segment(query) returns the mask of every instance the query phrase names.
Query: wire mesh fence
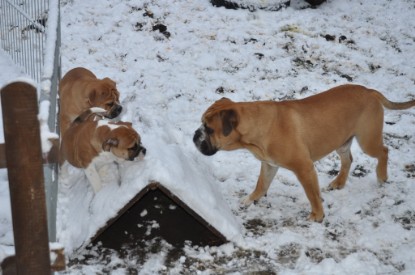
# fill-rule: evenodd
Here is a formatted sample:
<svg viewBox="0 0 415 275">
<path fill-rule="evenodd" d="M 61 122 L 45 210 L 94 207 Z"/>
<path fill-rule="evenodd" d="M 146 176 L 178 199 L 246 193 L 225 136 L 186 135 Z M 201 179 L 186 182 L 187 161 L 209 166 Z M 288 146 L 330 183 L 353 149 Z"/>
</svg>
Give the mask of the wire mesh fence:
<svg viewBox="0 0 415 275">
<path fill-rule="evenodd" d="M 20 65 L 28 75 L 38 82 L 41 81 L 42 68 L 44 63 L 44 57 L 43 53 L 46 37 L 46 25 L 49 6 L 49 0 L 0 0 L 0 10 L 1 18 L 0 22 L 1 34 L 1 45 L 4 51 L 10 55 L 16 64 Z"/>
<path fill-rule="evenodd" d="M 48 124 L 50 131 L 59 133 L 57 118 L 57 108 L 58 110 L 57 98 L 58 86 L 61 75 L 60 56 L 60 9 L 59 0 L 0 0 L 0 45 L 4 52 L 11 56 L 12 60 L 24 70 L 26 74 L 32 78 L 37 84 L 38 96 L 38 102 L 49 101 L 49 111 Z M 50 241 L 54 241 L 56 237 L 56 229 L 55 225 L 56 219 L 57 183 L 57 176 L 58 168 L 56 163 L 51 163 L 44 166 L 44 177 L 47 201 L 49 236 Z"/>
</svg>

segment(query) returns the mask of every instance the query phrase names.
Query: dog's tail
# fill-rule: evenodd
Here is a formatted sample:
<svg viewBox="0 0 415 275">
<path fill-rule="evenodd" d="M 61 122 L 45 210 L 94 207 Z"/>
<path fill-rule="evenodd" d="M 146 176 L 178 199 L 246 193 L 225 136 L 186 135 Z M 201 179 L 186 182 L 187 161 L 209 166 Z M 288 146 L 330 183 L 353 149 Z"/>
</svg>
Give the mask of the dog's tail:
<svg viewBox="0 0 415 275">
<path fill-rule="evenodd" d="M 380 101 L 385 108 L 393 110 L 401 110 L 410 108 L 415 106 L 415 99 L 405 102 L 393 102 L 389 100 L 383 95 L 379 92 L 375 90 L 370 90 L 375 97 Z"/>
</svg>

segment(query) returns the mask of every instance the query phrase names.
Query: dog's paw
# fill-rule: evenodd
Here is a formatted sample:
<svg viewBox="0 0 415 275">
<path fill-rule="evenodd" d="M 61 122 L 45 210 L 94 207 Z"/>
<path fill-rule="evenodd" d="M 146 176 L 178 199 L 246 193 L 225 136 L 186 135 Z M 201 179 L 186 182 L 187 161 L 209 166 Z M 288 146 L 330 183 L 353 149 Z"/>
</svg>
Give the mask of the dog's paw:
<svg viewBox="0 0 415 275">
<path fill-rule="evenodd" d="M 255 201 L 250 198 L 250 195 L 248 195 L 244 197 L 240 200 L 240 205 L 241 203 L 240 207 L 243 208 L 248 208 L 251 204 L 255 202 Z"/>
<path fill-rule="evenodd" d="M 323 220 L 325 216 L 324 213 L 320 214 L 318 214 L 311 212 L 308 218 L 309 222 L 310 221 L 321 223 Z"/>
<path fill-rule="evenodd" d="M 326 186 L 328 187 L 324 187 L 320 190 L 323 192 L 329 192 L 334 190 L 334 188 L 330 185 Z"/>
<path fill-rule="evenodd" d="M 387 180 L 383 180 L 378 178 L 377 181 L 379 186 L 384 186 L 385 184 L 389 184 L 391 183 Z"/>
<path fill-rule="evenodd" d="M 343 184 L 338 184 L 338 183 L 334 181 L 332 182 L 326 187 L 324 191 L 328 191 L 339 190 L 343 189 L 345 185 Z"/>
</svg>

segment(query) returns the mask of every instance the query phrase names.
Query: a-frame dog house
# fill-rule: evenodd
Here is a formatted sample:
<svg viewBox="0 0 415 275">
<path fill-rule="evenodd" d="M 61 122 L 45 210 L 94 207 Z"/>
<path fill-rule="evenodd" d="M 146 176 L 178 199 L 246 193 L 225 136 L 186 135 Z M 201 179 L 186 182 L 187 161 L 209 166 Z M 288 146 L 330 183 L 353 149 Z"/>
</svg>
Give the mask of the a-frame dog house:
<svg viewBox="0 0 415 275">
<path fill-rule="evenodd" d="M 86 246 L 98 244 L 103 247 L 117 250 L 121 252 L 130 247 L 135 247 L 139 244 L 153 243 L 156 238 L 162 239 L 176 248 L 180 248 L 190 240 L 191 245 L 206 246 L 214 246 L 223 244 L 228 241 L 238 242 L 242 235 L 242 227 L 222 196 L 221 192 L 213 183 L 213 178 L 208 174 L 189 156 L 184 153 L 181 147 L 175 144 L 167 144 L 159 147 L 159 141 L 145 143 L 150 152 L 143 161 L 128 163 L 122 169 L 123 175 L 122 182 L 118 184 L 114 183 L 111 172 L 108 177 L 104 177 L 104 187 L 95 195 L 84 176 L 84 171 L 74 168 L 70 170 L 66 178 L 62 177 L 60 195 L 63 199 L 58 209 L 59 216 L 58 225 L 61 241 L 69 255 L 76 251 L 81 252 Z"/>
<path fill-rule="evenodd" d="M 96 234 L 90 241 L 94 244 L 101 243 L 103 247 L 119 250 L 125 245 L 131 245 L 135 246 L 139 241 L 146 240 L 150 240 L 159 237 L 176 247 L 182 247 L 186 241 L 190 241 L 194 245 L 208 246 L 224 244 L 227 240 L 222 234 L 165 187 L 157 182 L 151 182 L 144 188 L 128 203 L 121 209 L 115 217 L 109 220 L 105 226 L 98 230 Z"/>
</svg>

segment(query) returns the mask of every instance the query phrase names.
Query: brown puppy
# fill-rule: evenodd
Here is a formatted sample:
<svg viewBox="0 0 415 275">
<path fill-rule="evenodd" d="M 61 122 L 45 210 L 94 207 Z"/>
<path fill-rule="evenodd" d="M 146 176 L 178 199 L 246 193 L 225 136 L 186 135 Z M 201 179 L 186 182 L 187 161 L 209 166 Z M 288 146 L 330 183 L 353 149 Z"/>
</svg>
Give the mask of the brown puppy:
<svg viewBox="0 0 415 275">
<path fill-rule="evenodd" d="M 219 150 L 232 150 L 244 148 L 249 150 L 258 159 L 262 162 L 260 173 L 255 190 L 243 200 L 243 204 L 248 205 L 260 199 L 267 191 L 279 167 L 284 167 L 294 172 L 303 187 L 311 205 L 311 212 L 309 219 L 313 221 L 322 221 L 324 214 L 317 176 L 313 162 L 336 150 L 341 160 L 341 169 L 339 175 L 329 184 L 329 189 L 340 189 L 344 187 L 352 161 L 350 149 L 353 138 L 355 137 L 363 151 L 371 157 L 377 158 L 377 178 L 380 183 L 387 181 L 387 170 L 388 150 L 383 144 L 382 132 L 383 128 L 383 107 L 395 110 L 405 109 L 415 106 L 415 100 L 402 103 L 389 102 L 380 92 L 357 85 L 342 85 L 316 95 L 300 100 L 277 102 L 270 101 L 244 102 L 237 103 L 225 98 L 217 101 L 202 115 L 202 125 L 195 133 L 193 140 L 199 151 L 206 155 L 213 155 Z"/>
<path fill-rule="evenodd" d="M 128 122 L 110 122 L 102 117 L 107 112 L 100 108 L 91 108 L 83 113 L 73 122 L 65 133 L 62 138 L 60 152 L 60 165 L 66 160 L 72 165 L 79 168 L 84 168 L 86 175 L 92 186 L 95 193 L 99 191 L 102 186 L 100 177 L 98 173 L 100 167 L 113 162 L 120 163 L 126 160 L 132 161 L 137 158 L 144 157 L 146 150 L 141 144 L 141 139 L 138 133 L 132 128 L 132 124 Z"/>
<path fill-rule="evenodd" d="M 122 109 L 119 102 L 119 93 L 116 87 L 116 83 L 109 78 L 99 79 L 90 71 L 82 67 L 78 67 L 67 72 L 60 82 L 59 88 L 60 104 L 60 131 L 62 136 L 69 126 L 71 122 L 75 120 L 81 113 L 92 107 L 99 107 L 106 110 L 105 117 L 111 118 L 115 118 L 121 113 Z"/>
</svg>

